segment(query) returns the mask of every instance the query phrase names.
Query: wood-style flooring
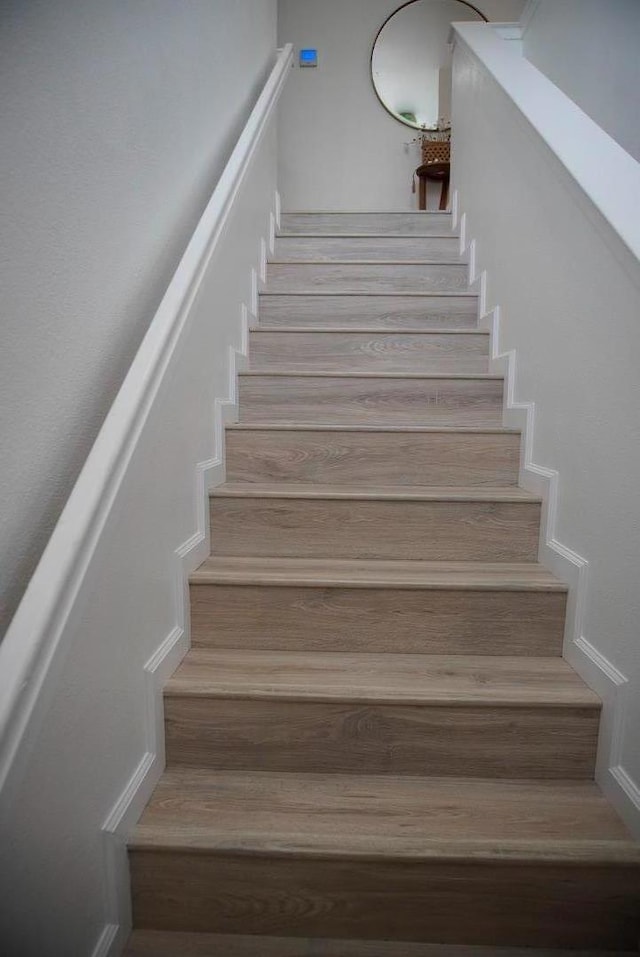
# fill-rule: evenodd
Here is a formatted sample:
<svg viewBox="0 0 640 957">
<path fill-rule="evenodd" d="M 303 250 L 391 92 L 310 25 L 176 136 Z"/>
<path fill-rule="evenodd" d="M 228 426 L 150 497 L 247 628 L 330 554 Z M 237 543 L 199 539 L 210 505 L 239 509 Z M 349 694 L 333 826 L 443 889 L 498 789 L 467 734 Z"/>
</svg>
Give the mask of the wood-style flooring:
<svg viewBox="0 0 640 957">
<path fill-rule="evenodd" d="M 284 213 L 249 341 L 249 367 L 239 375 L 239 421 L 226 429 L 226 480 L 210 496 L 211 555 L 190 578 L 191 649 L 164 688 L 167 767 L 129 843 L 134 928 L 127 957 L 506 957 L 621 954 L 636 950 L 640 925 L 640 851 L 594 781 L 601 702 L 561 656 L 568 588 L 537 562 L 542 502 L 519 486 L 520 434 L 503 426 L 503 380 L 491 372 L 489 337 L 477 327 L 478 302 L 448 214 Z"/>
</svg>

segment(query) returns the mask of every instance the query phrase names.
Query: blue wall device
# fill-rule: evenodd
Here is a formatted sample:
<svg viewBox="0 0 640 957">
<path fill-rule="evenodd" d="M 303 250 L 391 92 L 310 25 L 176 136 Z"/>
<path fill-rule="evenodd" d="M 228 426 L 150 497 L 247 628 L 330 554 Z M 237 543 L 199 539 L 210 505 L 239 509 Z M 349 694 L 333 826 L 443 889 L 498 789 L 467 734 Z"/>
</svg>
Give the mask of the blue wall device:
<svg viewBox="0 0 640 957">
<path fill-rule="evenodd" d="M 299 54 L 299 67 L 317 67 L 318 63 L 317 49 L 308 49 L 300 49 Z"/>
</svg>

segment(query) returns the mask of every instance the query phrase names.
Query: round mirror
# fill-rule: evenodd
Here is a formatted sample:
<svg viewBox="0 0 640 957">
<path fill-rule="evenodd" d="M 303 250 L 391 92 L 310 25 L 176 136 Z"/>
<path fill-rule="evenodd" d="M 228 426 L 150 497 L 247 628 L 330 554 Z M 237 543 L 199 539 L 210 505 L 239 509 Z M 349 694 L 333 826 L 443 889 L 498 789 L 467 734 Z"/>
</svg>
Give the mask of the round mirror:
<svg viewBox="0 0 640 957">
<path fill-rule="evenodd" d="M 416 129 L 435 129 L 439 126 L 449 126 L 451 98 L 451 52 L 448 42 L 451 21 L 486 20 L 483 14 L 465 0 L 411 0 L 393 13 L 382 26 L 374 43 L 371 56 L 371 74 L 375 91 L 384 108 L 397 120 Z"/>
</svg>

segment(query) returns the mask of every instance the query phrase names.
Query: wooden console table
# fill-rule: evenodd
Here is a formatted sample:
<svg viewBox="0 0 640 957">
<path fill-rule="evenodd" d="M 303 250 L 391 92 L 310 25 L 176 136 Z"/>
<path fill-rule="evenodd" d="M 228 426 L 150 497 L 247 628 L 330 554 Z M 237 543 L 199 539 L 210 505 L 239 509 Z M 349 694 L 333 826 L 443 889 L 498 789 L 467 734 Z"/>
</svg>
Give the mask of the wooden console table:
<svg viewBox="0 0 640 957">
<path fill-rule="evenodd" d="M 448 200 L 450 176 L 450 162 L 435 162 L 419 166 L 416 171 L 419 181 L 419 210 L 426 210 L 427 180 L 431 179 L 442 183 L 439 206 L 439 210 L 446 210 L 448 205 Z"/>
</svg>

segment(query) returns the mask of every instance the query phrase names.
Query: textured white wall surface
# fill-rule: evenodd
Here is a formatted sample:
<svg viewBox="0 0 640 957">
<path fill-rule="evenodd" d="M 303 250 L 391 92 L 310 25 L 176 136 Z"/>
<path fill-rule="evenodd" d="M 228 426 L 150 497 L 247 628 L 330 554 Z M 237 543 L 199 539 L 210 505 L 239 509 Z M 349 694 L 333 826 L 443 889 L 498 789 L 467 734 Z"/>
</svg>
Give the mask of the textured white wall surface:
<svg viewBox="0 0 640 957">
<path fill-rule="evenodd" d="M 640 166 L 552 83 L 487 26 L 462 26 L 460 32 L 474 47 L 457 44 L 454 59 L 453 113 L 455 134 L 454 173 L 459 192 L 459 208 L 466 215 L 467 235 L 477 241 L 477 269 L 488 271 L 487 309 L 500 305 L 499 354 L 515 350 L 515 402 L 535 404 L 532 455 L 533 465 L 558 471 L 557 512 L 542 547 L 542 557 L 562 577 L 571 571 L 571 562 L 562 560 L 562 546 L 588 562 L 581 601 L 565 644 L 565 655 L 604 697 L 605 708 L 598 760 L 598 779 L 636 832 L 640 834 L 640 670 L 638 570 L 640 566 L 640 435 L 638 427 L 640 396 L 640 228 L 636 211 L 640 202 Z"/>
<path fill-rule="evenodd" d="M 270 67 L 275 45 L 275 0 L 179 0 L 3 0 L 0 35 L 0 185 L 2 229 L 0 233 L 1 340 L 0 357 L 0 635 L 6 627 L 101 424 Z"/>
<path fill-rule="evenodd" d="M 183 575 L 205 558 L 209 543 L 204 481 L 221 477 L 220 400 L 233 395 L 232 352 L 243 348 L 242 302 L 250 307 L 263 238 L 268 237 L 276 185 L 276 115 L 265 126 L 251 163 L 224 216 L 224 226 L 202 271 L 199 251 L 210 243 L 206 216 L 191 236 L 275 58 L 276 5 L 273 1 L 105 0 L 62 2 L 5 4 L 2 43 L 3 200 L 11 206 L 3 218 L 3 372 L 3 571 L 14 567 L 18 544 L 22 571 L 31 566 L 143 335 L 145 339 L 91 453 L 0 651 L 0 685 L 18 693 L 15 714 L 25 722 L 0 725 L 0 901 L 0 951 L 9 957 L 115 957 L 127 936 L 129 899 L 126 855 L 122 843 L 163 766 L 163 740 L 159 689 L 188 646 Z M 29 623 L 40 619 L 34 591 L 51 610 L 36 667 L 11 686 L 12 670 L 22 648 L 37 638 Z M 76 521 L 94 506 L 87 480 L 90 463 L 113 462 L 105 493 L 86 527 Z M 74 557 L 62 594 L 50 594 L 56 582 L 55 558 L 64 567 Z M 149 343 L 167 342 L 157 363 Z M 166 297 L 166 289 L 189 240 L 188 249 Z M 136 390 L 135 370 L 149 386 Z"/>
<path fill-rule="evenodd" d="M 377 32 L 389 15 L 402 4 L 396 0 L 279 0 L 279 42 L 292 42 L 295 50 L 306 46 L 319 48 L 318 69 L 295 69 L 283 96 L 280 123 L 280 188 L 284 209 L 407 210 L 417 208 L 417 195 L 411 192 L 412 174 L 421 161 L 417 147 L 404 148 L 416 135 L 416 131 L 398 122 L 384 110 L 373 90 L 370 74 L 370 54 Z M 475 4 L 489 19 L 501 21 L 518 20 L 526 0 L 478 0 Z"/>
<path fill-rule="evenodd" d="M 523 34 L 523 50 L 526 57 L 555 83 L 628 152 L 640 162 L 640 124 L 638 120 L 638 91 L 640 87 L 640 2 L 634 0 L 535 0 Z"/>
</svg>

